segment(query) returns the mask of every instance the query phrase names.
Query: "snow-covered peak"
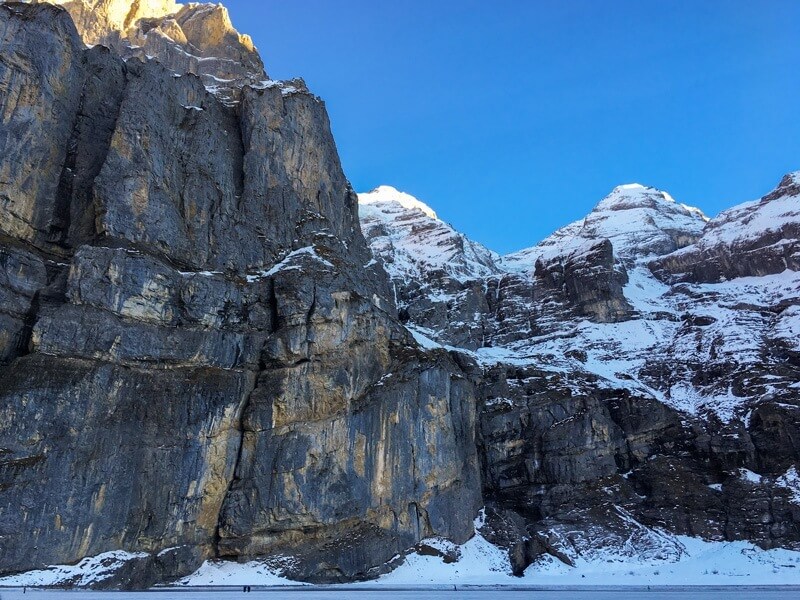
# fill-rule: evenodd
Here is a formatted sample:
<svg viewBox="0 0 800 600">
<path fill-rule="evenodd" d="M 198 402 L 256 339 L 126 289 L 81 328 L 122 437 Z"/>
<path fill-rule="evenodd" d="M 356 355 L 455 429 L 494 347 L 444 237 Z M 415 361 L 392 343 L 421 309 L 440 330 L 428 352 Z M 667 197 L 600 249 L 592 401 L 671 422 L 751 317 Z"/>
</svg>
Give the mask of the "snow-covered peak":
<svg viewBox="0 0 800 600">
<path fill-rule="evenodd" d="M 636 183 L 624 184 L 616 187 L 600 202 L 595 210 L 597 210 L 602 207 L 613 208 L 620 206 L 640 205 L 642 204 L 651 205 L 659 201 L 674 202 L 674 199 L 667 193 L 656 188 L 651 187 Z"/>
<path fill-rule="evenodd" d="M 783 181 L 792 184 L 796 185 L 800 185 L 800 171 L 795 171 L 790 173 L 785 176 Z"/>
<path fill-rule="evenodd" d="M 778 185 L 778 187 L 769 194 L 762 198 L 764 202 L 776 199 L 797 197 L 800 196 L 800 171 L 795 171 L 784 176 Z"/>
<path fill-rule="evenodd" d="M 668 192 L 636 183 L 616 186 L 610 194 L 599 203 L 592 212 L 595 213 L 607 210 L 626 210 L 636 208 L 649 208 L 664 212 L 694 213 L 707 221 L 708 219 L 700 209 L 683 204 L 679 204 Z"/>
<path fill-rule="evenodd" d="M 722 212 L 714 219 L 710 221 L 702 239 L 696 244 L 700 248 L 707 248 L 723 244 L 734 245 L 764 238 L 770 234 L 787 243 L 797 239 L 797 232 L 800 228 L 800 170 L 786 175 L 775 190 L 758 200 L 745 203 Z"/>
<path fill-rule="evenodd" d="M 709 219 L 699 209 L 681 204 L 666 192 L 639 184 L 627 184 L 616 187 L 583 219 L 560 229 L 534 247 L 503 257 L 503 266 L 512 271 L 533 272 L 537 258 L 546 259 L 573 253 L 586 246 L 587 241 L 597 241 L 604 238 L 611 240 L 616 257 L 628 262 L 669 253 L 694 242 L 701 234 Z"/>
<path fill-rule="evenodd" d="M 389 186 L 381 186 L 370 192 L 359 195 L 359 214 L 363 232 L 374 253 L 382 259 L 390 275 L 396 279 L 421 278 L 431 271 L 439 271 L 459 280 L 471 280 L 500 272 L 497 266 L 498 255 L 464 236 L 442 221 L 429 206 L 412 196 Z"/>
<path fill-rule="evenodd" d="M 359 205 L 397 204 L 404 209 L 413 210 L 419 210 L 427 216 L 433 219 L 438 219 L 437 213 L 426 204 L 409 194 L 402 192 L 391 186 L 386 185 L 382 185 L 367 193 L 359 194 Z"/>
</svg>

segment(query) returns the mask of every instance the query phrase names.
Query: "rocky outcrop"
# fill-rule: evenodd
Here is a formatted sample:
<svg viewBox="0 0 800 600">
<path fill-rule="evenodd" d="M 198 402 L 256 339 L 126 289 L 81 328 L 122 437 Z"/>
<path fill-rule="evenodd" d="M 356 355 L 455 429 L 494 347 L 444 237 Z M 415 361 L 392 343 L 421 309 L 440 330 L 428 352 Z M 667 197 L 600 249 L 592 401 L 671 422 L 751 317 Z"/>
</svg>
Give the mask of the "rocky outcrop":
<svg viewBox="0 0 800 600">
<path fill-rule="evenodd" d="M 724 212 L 709 223 L 706 231 L 698 243 L 655 261 L 651 267 L 656 275 L 663 280 L 672 282 L 713 283 L 743 277 L 756 277 L 781 273 L 787 270 L 800 271 L 800 171 L 785 176 L 776 189 L 758 201 L 745 204 Z"/>
<path fill-rule="evenodd" d="M 310 581 L 345 581 L 375 576 L 424 537 L 443 536 L 461 544 L 470 536 L 481 501 L 476 442 L 474 387 L 447 352 L 424 352 L 399 322 L 387 275 L 372 258 L 358 225 L 357 200 L 341 169 L 324 105 L 301 86 L 242 86 L 235 72 L 238 103 L 234 108 L 207 89 L 209 72 L 201 80 L 156 45 L 160 60 L 141 61 L 124 50 L 144 34 L 143 53 L 162 27 L 178 37 L 178 25 L 189 44 L 248 70 L 260 60 L 225 53 L 248 40 L 217 26 L 222 8 L 187 4 L 165 22 L 172 3 L 127 3 L 128 13 L 116 2 L 68 2 L 63 9 L 44 4 L 1 4 L 0 77 L 3 122 L 0 128 L 0 406 L 0 575 L 125 550 L 132 561 L 104 585 L 144 586 L 186 575 L 207 558 L 294 555 L 288 575 Z"/>
<path fill-rule="evenodd" d="M 569 565 L 570 559 L 609 551 L 641 556 L 674 553 L 670 540 L 656 531 L 719 540 L 749 539 L 764 547 L 798 547 L 798 508 L 792 496 L 774 483 L 796 462 L 799 446 L 787 440 L 797 440 L 797 408 L 788 408 L 774 419 L 772 426 L 784 442 L 763 444 L 762 421 L 726 424 L 691 419 L 663 403 L 620 389 L 610 389 L 595 380 L 539 370 L 498 366 L 485 371 L 480 414 L 480 444 L 484 470 L 485 493 L 491 505 L 487 527 L 492 540 L 499 529 L 506 532 L 496 542 L 509 548 L 513 566 L 520 572 L 544 556 L 553 556 Z M 774 414 L 777 405 L 767 404 L 756 410 Z M 770 466 L 763 462 L 768 455 L 777 458 Z M 506 530 L 509 519 L 518 525 L 511 531 Z M 746 476 L 752 470 L 766 476 Z"/>
<path fill-rule="evenodd" d="M 241 87 L 246 84 L 259 84 L 267 79 L 262 61 L 250 37 L 239 33 L 233 26 L 227 9 L 222 5 L 210 3 L 190 3 L 185 5 L 169 0 L 138 0 L 134 2 L 123 0 L 53 0 L 50 4 L 62 5 L 70 14 L 85 44 L 107 46 L 124 59 L 137 58 L 143 61 L 153 58 L 177 74 L 191 73 L 200 76 L 206 86 L 226 102 L 239 101 Z"/>
<path fill-rule="evenodd" d="M 612 322 L 626 319 L 632 309 L 623 294 L 623 287 L 628 282 L 627 273 L 616 265 L 613 244 L 608 238 L 592 241 L 555 256 L 542 256 L 535 262 L 535 297 L 542 307 L 542 311 L 554 314 L 572 312 L 598 322 Z M 554 319 L 553 328 L 562 319 Z"/>
</svg>

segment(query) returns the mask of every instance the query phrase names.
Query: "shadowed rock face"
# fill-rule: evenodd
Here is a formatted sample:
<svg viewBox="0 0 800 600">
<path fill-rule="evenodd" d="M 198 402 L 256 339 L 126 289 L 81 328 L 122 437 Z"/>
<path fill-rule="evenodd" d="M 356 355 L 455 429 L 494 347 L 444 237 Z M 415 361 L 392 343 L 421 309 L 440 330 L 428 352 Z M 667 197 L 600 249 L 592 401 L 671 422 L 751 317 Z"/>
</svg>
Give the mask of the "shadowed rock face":
<svg viewBox="0 0 800 600">
<path fill-rule="evenodd" d="M 204 559 L 290 554 L 297 557 L 288 575 L 312 581 L 346 581 L 374 576 L 422 538 L 437 535 L 465 542 L 482 501 L 475 439 L 475 388 L 447 352 L 424 353 L 399 323 L 386 273 L 373 260 L 357 224 L 357 199 L 342 172 L 323 103 L 296 85 L 239 89 L 236 108 L 223 102 L 180 64 L 120 58 L 123 48 L 169 11 L 191 46 L 200 42 L 246 69 L 257 63 L 228 52 L 247 47 L 247 40 L 230 31 L 221 9 L 198 5 L 175 8 L 169 3 L 68 2 L 65 10 L 45 4 L 9 3 L 0 6 L 0 101 L 4 118 L 0 127 L 0 510 L 0 574 L 77 561 L 114 549 L 146 553 L 105 585 L 145 585 L 187 574 Z M 112 50 L 82 42 L 110 42 Z"/>
<path fill-rule="evenodd" d="M 81 98 L 81 86 L 75 84 L 84 80 L 83 50 L 70 21 L 55 7 L 33 7 L 12 4 L 1 7 L 4 29 L 0 72 L 2 127 L 0 141 L 4 151 L 0 174 L 3 188 L 0 192 L 0 219 L 4 233 L 26 242 L 44 244 L 58 238 L 62 225 L 62 217 L 58 201 L 60 180 Z"/>
<path fill-rule="evenodd" d="M 612 243 L 607 238 L 587 243 L 559 256 L 538 259 L 535 268 L 536 299 L 544 306 L 544 311 L 557 312 L 559 307 L 568 317 L 571 312 L 598 322 L 612 322 L 625 319 L 632 310 L 623 293 L 623 288 L 627 282 L 627 274 L 616 266 Z"/>
</svg>

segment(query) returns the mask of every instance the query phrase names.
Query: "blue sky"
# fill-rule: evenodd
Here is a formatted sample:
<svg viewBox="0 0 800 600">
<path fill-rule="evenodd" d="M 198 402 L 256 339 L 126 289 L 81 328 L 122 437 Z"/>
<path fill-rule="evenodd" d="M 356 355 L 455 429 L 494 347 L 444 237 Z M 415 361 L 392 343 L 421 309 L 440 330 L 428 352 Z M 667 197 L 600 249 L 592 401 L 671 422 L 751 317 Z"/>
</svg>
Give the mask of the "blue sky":
<svg viewBox="0 0 800 600">
<path fill-rule="evenodd" d="M 326 101 L 345 171 L 358 192 L 387 183 L 419 197 L 460 230 L 497 251 L 508 252 L 532 245 L 555 229 L 585 215 L 616 184 L 636 182 L 666 189 L 681 202 L 696 205 L 711 214 L 768 192 L 784 173 L 800 168 L 800 3 L 796 0 L 403 0 L 226 0 L 236 27 L 252 35 L 273 78 L 304 77 L 313 91 Z"/>
</svg>

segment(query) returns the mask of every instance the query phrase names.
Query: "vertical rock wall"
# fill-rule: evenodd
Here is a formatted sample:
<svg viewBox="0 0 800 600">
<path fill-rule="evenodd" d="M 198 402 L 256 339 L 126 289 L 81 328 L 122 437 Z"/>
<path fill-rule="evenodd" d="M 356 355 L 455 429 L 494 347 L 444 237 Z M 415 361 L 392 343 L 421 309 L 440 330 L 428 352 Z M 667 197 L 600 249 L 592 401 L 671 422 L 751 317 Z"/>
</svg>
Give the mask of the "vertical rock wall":
<svg viewBox="0 0 800 600">
<path fill-rule="evenodd" d="M 446 352 L 427 356 L 398 322 L 385 271 L 374 262 L 358 228 L 356 199 L 341 169 L 323 102 L 299 88 L 243 89 L 238 106 L 225 105 L 196 76 L 176 74 L 155 61 L 122 60 L 104 47 L 85 49 L 67 12 L 49 5 L 6 3 L 0 7 L 0 397 L 0 574 L 21 571 L 115 550 L 147 553 L 134 585 L 181 575 L 211 557 L 235 558 L 290 553 L 298 557 L 290 575 L 320 581 L 360 579 L 379 573 L 390 559 L 426 536 L 441 535 L 462 543 L 473 534 L 472 521 L 481 503 L 475 439 L 474 389 Z"/>
</svg>

